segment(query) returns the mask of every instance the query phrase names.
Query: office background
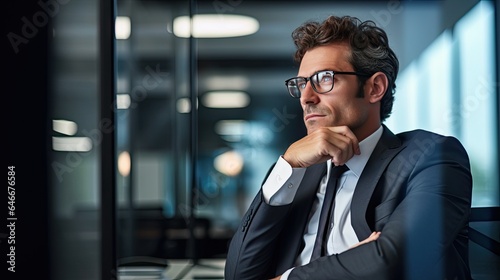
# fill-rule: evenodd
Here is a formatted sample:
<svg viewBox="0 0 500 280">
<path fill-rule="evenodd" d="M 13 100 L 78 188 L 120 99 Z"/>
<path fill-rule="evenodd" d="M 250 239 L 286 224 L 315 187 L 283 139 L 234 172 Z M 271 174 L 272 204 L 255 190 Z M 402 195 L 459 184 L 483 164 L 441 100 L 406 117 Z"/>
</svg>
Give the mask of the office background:
<svg viewBox="0 0 500 280">
<path fill-rule="evenodd" d="M 115 266 L 134 256 L 168 259 L 223 259 L 227 243 L 269 167 L 289 144 L 305 133 L 299 103 L 287 95 L 284 80 L 297 74 L 297 65 L 291 60 L 294 48 L 290 35 L 294 28 L 309 19 L 320 20 L 331 14 L 356 16 L 363 20 L 372 20 L 387 31 L 391 45 L 401 61 L 393 114 L 385 123 L 395 132 L 420 128 L 460 138 L 470 156 L 474 180 L 471 255 L 474 279 L 492 279 L 500 275 L 498 210 L 500 205 L 499 168 L 499 4 L 494 1 L 254 1 L 248 0 L 206 1 L 119 0 L 110 2 L 91 0 L 19 2 L 6 17 L 6 91 L 7 99 L 4 112 L 7 165 L 15 165 L 18 171 L 16 195 L 19 221 L 16 233 L 19 249 L 16 261 L 19 275 L 37 275 L 49 279 L 113 279 Z M 248 34 L 231 37 L 185 37 L 179 16 L 215 14 L 215 23 L 225 22 L 219 29 L 226 29 L 231 15 L 248 16 L 250 27 Z M 8 252 L 2 234 L 1 253 Z"/>
</svg>

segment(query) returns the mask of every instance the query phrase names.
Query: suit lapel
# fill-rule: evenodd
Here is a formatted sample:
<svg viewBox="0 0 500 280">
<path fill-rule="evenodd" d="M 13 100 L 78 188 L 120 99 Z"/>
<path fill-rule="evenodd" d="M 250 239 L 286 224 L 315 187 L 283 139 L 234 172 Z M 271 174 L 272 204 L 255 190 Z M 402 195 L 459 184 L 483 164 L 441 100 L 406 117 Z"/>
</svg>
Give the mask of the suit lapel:
<svg viewBox="0 0 500 280">
<path fill-rule="evenodd" d="M 366 218 L 367 207 L 372 196 L 374 190 L 387 166 L 396 155 L 405 147 L 401 145 L 401 142 L 387 127 L 383 126 L 383 133 L 364 169 L 356 186 L 353 196 L 351 206 L 351 222 L 359 240 L 364 240 L 371 234 L 371 230 L 367 223 Z"/>
</svg>

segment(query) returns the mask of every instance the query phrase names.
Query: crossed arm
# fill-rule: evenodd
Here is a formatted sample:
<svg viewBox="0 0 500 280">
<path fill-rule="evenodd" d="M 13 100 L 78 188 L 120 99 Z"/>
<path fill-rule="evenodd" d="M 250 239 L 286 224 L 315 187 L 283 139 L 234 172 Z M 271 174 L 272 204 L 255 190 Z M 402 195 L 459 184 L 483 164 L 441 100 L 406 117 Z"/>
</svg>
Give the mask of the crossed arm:
<svg viewBox="0 0 500 280">
<path fill-rule="evenodd" d="M 364 240 L 361 241 L 351 247 L 350 249 L 354 248 L 366 243 L 377 240 L 381 233 L 382 232 L 373 232 L 369 237 Z M 281 278 L 281 276 L 278 276 L 271 279 L 269 280 L 280 280 Z"/>
</svg>

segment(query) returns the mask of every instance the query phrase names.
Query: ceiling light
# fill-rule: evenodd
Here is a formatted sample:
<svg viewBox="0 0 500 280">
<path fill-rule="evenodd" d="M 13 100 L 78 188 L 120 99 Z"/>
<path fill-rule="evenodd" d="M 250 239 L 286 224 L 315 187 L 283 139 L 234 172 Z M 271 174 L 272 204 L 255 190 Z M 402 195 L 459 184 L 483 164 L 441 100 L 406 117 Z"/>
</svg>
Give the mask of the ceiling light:
<svg viewBox="0 0 500 280">
<path fill-rule="evenodd" d="M 130 174 L 131 166 L 131 158 L 129 152 L 125 151 L 124 151 L 119 154 L 117 162 L 118 168 L 119 173 L 124 177 L 126 177 Z"/>
<path fill-rule="evenodd" d="M 189 98 L 181 98 L 177 100 L 177 105 L 176 103 L 177 111 L 180 113 L 189 113 L 191 109 L 190 103 L 191 105 L 191 103 Z"/>
<path fill-rule="evenodd" d="M 228 176 L 234 176 L 238 175 L 241 171 L 243 167 L 243 158 L 238 152 L 234 151 L 228 151 L 218 156 L 214 160 L 214 168 L 218 171 Z"/>
<path fill-rule="evenodd" d="M 92 140 L 88 137 L 52 137 L 52 144 L 53 150 L 57 151 L 78 152 L 89 152 L 92 148 Z"/>
<path fill-rule="evenodd" d="M 222 139 L 229 142 L 238 142 L 242 141 L 244 133 L 248 132 L 249 126 L 248 122 L 244 120 L 221 120 L 216 123 L 214 129 L 217 134 L 219 134 Z"/>
<path fill-rule="evenodd" d="M 177 100 L 176 104 L 177 112 L 180 113 L 190 113 L 191 111 L 191 99 L 186 97 L 185 97 Z M 199 108 L 198 99 L 196 99 L 196 109 L 198 109 Z"/>
<path fill-rule="evenodd" d="M 248 128 L 248 122 L 244 120 L 219 120 L 215 125 L 215 132 L 220 135 L 243 135 Z"/>
<path fill-rule="evenodd" d="M 130 37 L 131 31 L 131 22 L 129 17 L 121 16 L 117 16 L 115 20 L 115 35 L 116 39 L 127 39 Z"/>
<path fill-rule="evenodd" d="M 52 122 L 53 130 L 59 133 L 71 136 L 76 134 L 78 127 L 76 123 L 72 121 L 64 120 L 53 120 Z"/>
<path fill-rule="evenodd" d="M 233 76 L 216 76 L 210 77 L 205 80 L 205 86 L 210 90 L 217 90 L 223 88 L 227 88 L 229 84 L 232 90 L 247 90 L 250 84 L 248 77 L 237 75 Z"/>
<path fill-rule="evenodd" d="M 257 20 L 251 17 L 240 15 L 212 14 L 200 14 L 193 16 L 193 37 L 198 38 L 214 38 L 233 37 L 249 35 L 257 32 L 259 28 L 259 24 Z M 175 18 L 173 22 L 173 32 L 178 37 L 186 38 L 190 37 L 191 29 L 191 20 L 189 16 L 180 16 L 182 17 Z"/>
<path fill-rule="evenodd" d="M 117 94 L 116 103 L 117 109 L 127 109 L 130 107 L 131 101 L 130 95 L 126 94 Z"/>
<path fill-rule="evenodd" d="M 202 103 L 205 107 L 214 108 L 242 108 L 247 106 L 250 102 L 250 97 L 245 92 L 237 91 L 212 91 L 214 92 L 209 92 L 203 95 Z"/>
</svg>

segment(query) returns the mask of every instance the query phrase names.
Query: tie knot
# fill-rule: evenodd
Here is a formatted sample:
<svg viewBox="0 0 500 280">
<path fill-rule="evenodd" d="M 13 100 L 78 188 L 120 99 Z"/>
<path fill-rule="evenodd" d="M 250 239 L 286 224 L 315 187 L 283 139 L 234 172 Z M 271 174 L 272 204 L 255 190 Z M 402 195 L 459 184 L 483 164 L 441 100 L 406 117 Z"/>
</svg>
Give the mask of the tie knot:
<svg viewBox="0 0 500 280">
<path fill-rule="evenodd" d="M 335 178 L 339 178 L 345 172 L 349 170 L 349 169 L 346 164 L 341 166 L 333 166 L 331 172 L 330 177 Z"/>
</svg>

